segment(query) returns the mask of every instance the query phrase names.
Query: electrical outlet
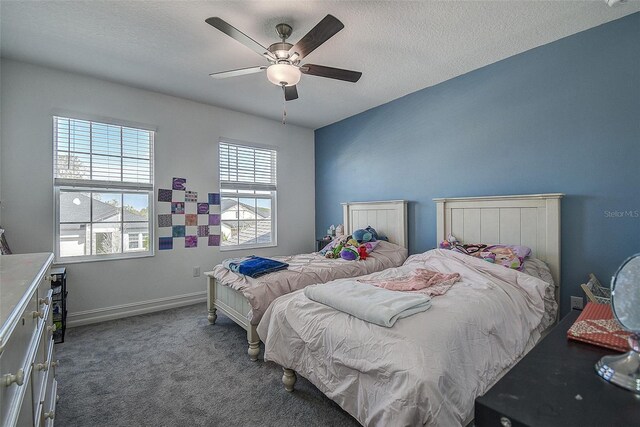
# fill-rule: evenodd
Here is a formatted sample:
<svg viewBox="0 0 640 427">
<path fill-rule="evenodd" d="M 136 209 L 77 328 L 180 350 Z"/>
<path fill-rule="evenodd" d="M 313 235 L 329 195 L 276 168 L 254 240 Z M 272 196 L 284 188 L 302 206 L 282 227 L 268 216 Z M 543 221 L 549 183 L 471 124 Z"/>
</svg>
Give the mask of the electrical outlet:
<svg viewBox="0 0 640 427">
<path fill-rule="evenodd" d="M 583 308 L 583 298 L 578 296 L 571 296 L 570 300 L 571 302 L 571 309 L 575 309 L 582 310 Z"/>
<path fill-rule="evenodd" d="M 193 268 L 193 277 L 200 277 L 200 267 L 198 266 L 194 267 Z"/>
</svg>

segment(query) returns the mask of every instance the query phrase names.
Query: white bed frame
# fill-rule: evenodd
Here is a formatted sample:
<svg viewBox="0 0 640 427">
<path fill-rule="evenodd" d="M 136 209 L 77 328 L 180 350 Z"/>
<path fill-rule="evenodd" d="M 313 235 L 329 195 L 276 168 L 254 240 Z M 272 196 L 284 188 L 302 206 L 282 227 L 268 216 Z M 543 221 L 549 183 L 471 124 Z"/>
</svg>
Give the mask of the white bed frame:
<svg viewBox="0 0 640 427">
<path fill-rule="evenodd" d="M 560 241 L 561 235 L 560 218 L 560 203 L 564 194 L 558 193 L 545 194 L 444 198 L 436 198 L 437 220 L 437 240 L 435 247 L 450 234 L 462 242 L 471 243 L 504 244 L 521 245 L 530 247 L 534 256 L 546 262 L 552 274 L 555 284 L 556 301 L 559 301 L 560 285 Z M 295 371 L 283 367 L 282 383 L 287 391 L 293 391 L 297 379 Z"/>
<path fill-rule="evenodd" d="M 354 230 L 371 226 L 388 238 L 391 242 L 407 248 L 407 201 L 401 200 L 393 200 L 391 201 L 358 202 L 343 203 L 343 220 L 347 234 L 351 234 Z M 208 278 L 208 322 L 214 324 L 217 318 L 217 310 L 219 310 L 247 331 L 248 349 L 248 354 L 251 360 L 257 361 L 260 347 L 260 340 L 255 326 L 251 324 L 247 316 L 251 309 L 249 302 L 241 292 L 221 284 L 215 280 L 212 272 L 204 273 Z"/>
<path fill-rule="evenodd" d="M 564 194 L 558 193 L 544 194 L 453 198 L 436 198 L 437 220 L 437 244 L 451 234 L 461 241 L 467 243 L 506 244 L 529 246 L 532 250 L 532 256 L 544 261 L 549 267 L 556 286 L 556 301 L 559 301 L 559 293 L 561 276 L 560 233 L 560 203 Z"/>
</svg>

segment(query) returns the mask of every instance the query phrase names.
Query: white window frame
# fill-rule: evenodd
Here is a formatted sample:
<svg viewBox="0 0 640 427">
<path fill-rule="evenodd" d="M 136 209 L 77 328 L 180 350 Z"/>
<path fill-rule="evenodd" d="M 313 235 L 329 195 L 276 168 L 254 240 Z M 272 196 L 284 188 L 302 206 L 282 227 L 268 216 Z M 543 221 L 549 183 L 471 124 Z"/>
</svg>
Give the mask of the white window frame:
<svg viewBox="0 0 640 427">
<path fill-rule="evenodd" d="M 233 251 L 274 247 L 278 247 L 277 240 L 277 175 L 278 151 L 277 147 L 256 143 L 252 143 L 226 138 L 220 138 L 217 146 L 221 207 L 222 205 L 222 199 L 226 197 L 239 198 L 245 198 L 266 199 L 271 201 L 271 229 L 272 241 L 269 243 L 257 244 L 259 243 L 229 245 L 223 245 L 222 238 L 223 240 L 222 231 L 220 233 L 221 242 L 219 247 L 221 251 Z M 225 192 L 224 184 L 220 178 L 220 160 L 219 156 L 220 150 L 220 144 L 226 144 L 256 149 L 265 149 L 274 151 L 276 154 L 276 180 L 275 189 L 271 191 L 271 195 L 253 194 L 240 194 L 228 191 L 243 190 L 251 190 L 250 185 L 246 184 L 242 184 L 233 190 L 227 188 Z M 222 210 L 221 212 L 220 228 L 222 226 Z"/>
<path fill-rule="evenodd" d="M 155 149 L 156 129 L 152 126 L 109 118 L 92 116 L 63 111 L 65 112 L 53 112 L 51 122 L 51 129 L 53 152 L 52 162 L 56 162 L 55 121 L 57 117 L 96 122 L 103 124 L 134 128 L 151 132 L 150 155 L 150 184 L 145 185 L 136 183 L 103 181 L 97 180 L 83 180 L 54 178 L 53 190 L 54 200 L 54 250 L 55 262 L 68 264 L 89 262 L 119 260 L 151 257 L 155 256 L 155 217 L 154 213 L 155 201 Z M 124 224 L 121 233 L 121 243 L 123 252 L 114 254 L 86 255 L 61 257 L 60 252 L 60 191 L 68 191 L 131 194 L 148 194 L 149 200 L 148 211 L 149 251 L 124 252 Z M 126 224 L 123 213 L 120 223 Z M 92 215 L 90 224 L 94 224 Z M 53 171 L 55 175 L 55 163 Z"/>
</svg>

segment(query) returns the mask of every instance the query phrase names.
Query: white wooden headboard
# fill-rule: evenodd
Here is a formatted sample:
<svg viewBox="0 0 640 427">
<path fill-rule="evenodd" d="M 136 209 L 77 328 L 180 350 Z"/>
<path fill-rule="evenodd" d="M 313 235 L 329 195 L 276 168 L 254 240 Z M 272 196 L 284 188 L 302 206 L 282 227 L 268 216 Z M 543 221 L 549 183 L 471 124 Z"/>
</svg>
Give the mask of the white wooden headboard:
<svg viewBox="0 0 640 427">
<path fill-rule="evenodd" d="M 560 203 L 564 194 L 554 193 L 550 194 L 518 195 L 456 198 L 433 198 L 437 206 L 437 241 L 436 246 L 450 234 L 465 243 L 508 244 L 527 246 L 531 248 L 534 256 L 546 262 L 550 269 L 557 289 L 560 289 L 560 231 Z"/>
<path fill-rule="evenodd" d="M 389 241 L 406 248 L 408 243 L 407 214 L 407 201 L 401 200 L 395 200 L 391 201 L 355 202 L 342 203 L 343 209 L 343 217 L 345 233 L 350 234 L 355 230 L 369 226 L 373 227 L 379 233 L 388 237 Z"/>
</svg>

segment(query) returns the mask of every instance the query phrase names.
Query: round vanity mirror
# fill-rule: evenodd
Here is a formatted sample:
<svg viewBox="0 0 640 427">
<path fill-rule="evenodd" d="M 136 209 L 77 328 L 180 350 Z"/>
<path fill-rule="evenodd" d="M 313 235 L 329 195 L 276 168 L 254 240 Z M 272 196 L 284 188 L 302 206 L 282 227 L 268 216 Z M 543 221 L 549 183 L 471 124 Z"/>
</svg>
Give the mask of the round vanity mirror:
<svg viewBox="0 0 640 427">
<path fill-rule="evenodd" d="M 619 323 L 633 334 L 629 337 L 630 351 L 622 355 L 608 356 L 603 357 L 596 365 L 596 370 L 601 377 L 621 387 L 640 393 L 640 271 L 640 254 L 636 254 L 625 261 L 619 268 L 612 279 L 611 290 L 612 310 Z"/>
</svg>

